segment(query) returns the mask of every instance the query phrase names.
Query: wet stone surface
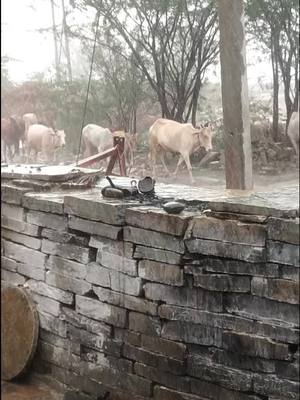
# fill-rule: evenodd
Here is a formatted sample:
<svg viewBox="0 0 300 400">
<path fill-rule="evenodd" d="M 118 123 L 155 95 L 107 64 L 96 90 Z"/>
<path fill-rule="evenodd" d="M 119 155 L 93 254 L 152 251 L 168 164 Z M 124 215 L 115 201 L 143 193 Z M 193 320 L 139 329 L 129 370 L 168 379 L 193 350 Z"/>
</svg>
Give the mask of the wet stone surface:
<svg viewBox="0 0 300 400">
<path fill-rule="evenodd" d="M 181 201 L 197 208 L 206 208 L 217 211 L 235 212 L 239 212 L 243 214 L 253 214 L 277 217 L 295 217 L 299 215 L 299 186 L 295 185 L 288 187 L 261 192 L 217 189 L 171 184 L 157 183 L 155 186 L 155 194 L 164 202 L 171 200 Z M 130 187 L 131 178 L 119 177 L 112 177 L 113 181 L 116 185 L 121 185 Z M 107 181 L 104 178 L 98 182 L 97 187 L 101 188 L 107 185 Z"/>
</svg>

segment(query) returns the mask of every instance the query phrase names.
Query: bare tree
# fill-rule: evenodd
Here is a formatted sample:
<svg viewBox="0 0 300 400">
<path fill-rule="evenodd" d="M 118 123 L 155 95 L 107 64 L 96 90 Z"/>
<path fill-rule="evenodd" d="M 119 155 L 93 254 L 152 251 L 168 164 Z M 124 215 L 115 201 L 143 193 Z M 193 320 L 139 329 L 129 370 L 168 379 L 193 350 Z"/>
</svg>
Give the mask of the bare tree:
<svg viewBox="0 0 300 400">
<path fill-rule="evenodd" d="M 102 16 L 103 26 L 104 31 L 110 31 L 122 40 L 123 45 L 122 55 L 127 58 L 132 56 L 138 69 L 142 71 L 150 86 L 155 93 L 160 104 L 162 116 L 180 121 L 187 121 L 190 117 L 195 124 L 200 89 L 208 66 L 215 62 L 218 52 L 218 32 L 216 11 L 212 1 L 193 0 L 128 0 L 124 1 L 92 0 L 77 0 L 77 6 L 88 5 L 98 10 Z"/>
</svg>

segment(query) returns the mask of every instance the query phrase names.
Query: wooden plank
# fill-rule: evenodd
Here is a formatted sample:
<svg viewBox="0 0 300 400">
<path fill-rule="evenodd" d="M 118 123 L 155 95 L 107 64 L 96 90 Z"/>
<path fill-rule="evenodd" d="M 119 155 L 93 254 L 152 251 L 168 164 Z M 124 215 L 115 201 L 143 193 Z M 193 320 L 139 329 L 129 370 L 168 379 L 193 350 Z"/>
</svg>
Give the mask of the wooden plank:
<svg viewBox="0 0 300 400">
<path fill-rule="evenodd" d="M 222 94 L 224 129 L 225 159 L 226 179 L 226 185 L 227 189 L 253 189 L 252 166 L 252 155 L 250 131 L 249 103 L 248 96 L 247 75 L 245 45 L 244 16 L 243 0 L 236 0 L 232 1 L 224 0 L 217 0 L 220 32 L 220 53 L 222 85 Z"/>
<path fill-rule="evenodd" d="M 114 147 L 105 151 L 86 158 L 82 160 L 78 161 L 78 163 L 73 165 L 75 166 L 75 165 L 79 167 L 85 167 L 90 165 L 94 163 L 95 162 L 100 161 L 108 157 L 113 155 L 117 150 L 117 146 Z"/>
</svg>

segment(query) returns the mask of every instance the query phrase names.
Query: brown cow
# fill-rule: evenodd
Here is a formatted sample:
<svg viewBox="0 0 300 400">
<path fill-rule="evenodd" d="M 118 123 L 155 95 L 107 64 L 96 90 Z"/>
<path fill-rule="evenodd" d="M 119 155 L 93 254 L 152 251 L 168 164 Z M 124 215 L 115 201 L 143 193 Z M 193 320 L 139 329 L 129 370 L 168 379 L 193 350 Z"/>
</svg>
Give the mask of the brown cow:
<svg viewBox="0 0 300 400">
<path fill-rule="evenodd" d="M 19 154 L 19 142 L 24 140 L 25 125 L 23 120 L 18 117 L 12 116 L 8 118 L 1 118 L 1 134 L 2 150 L 3 162 L 11 162 L 16 154 Z M 14 152 L 12 152 L 12 147 L 14 148 Z"/>
</svg>

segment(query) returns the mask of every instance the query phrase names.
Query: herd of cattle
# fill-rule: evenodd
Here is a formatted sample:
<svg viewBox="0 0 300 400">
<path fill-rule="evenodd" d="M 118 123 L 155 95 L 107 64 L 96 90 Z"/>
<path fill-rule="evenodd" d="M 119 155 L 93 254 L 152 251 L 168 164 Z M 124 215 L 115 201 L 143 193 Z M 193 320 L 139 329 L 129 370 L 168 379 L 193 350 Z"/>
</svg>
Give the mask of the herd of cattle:
<svg viewBox="0 0 300 400">
<path fill-rule="evenodd" d="M 27 113 L 20 117 L 1 118 L 1 159 L 5 162 L 12 162 L 15 155 L 20 153 L 20 147 L 27 162 L 32 161 L 36 162 L 38 153 L 42 152 L 48 163 L 54 162 L 57 148 L 65 147 L 65 132 L 61 130 L 56 130 L 41 124 L 34 113 Z M 174 174 L 177 174 L 179 166 L 185 162 L 191 181 L 193 181 L 192 168 L 190 161 L 190 156 L 202 147 L 208 152 L 212 149 L 212 143 L 213 129 L 210 123 L 195 127 L 189 123 L 181 123 L 159 117 L 149 129 L 149 159 L 152 165 L 154 177 L 156 173 L 155 166 L 159 157 L 165 169 L 169 173 L 164 157 L 165 152 L 169 152 L 179 154 L 179 160 Z M 82 131 L 83 156 L 88 157 L 94 154 L 103 152 L 108 149 L 113 147 L 113 134 L 109 129 L 93 124 L 87 124 Z M 295 149 L 297 155 L 299 155 L 299 112 L 294 112 L 290 120 L 287 133 Z M 125 136 L 125 156 L 128 164 L 133 165 L 133 154 L 136 148 L 137 140 L 137 135 L 123 132 Z"/>
</svg>

